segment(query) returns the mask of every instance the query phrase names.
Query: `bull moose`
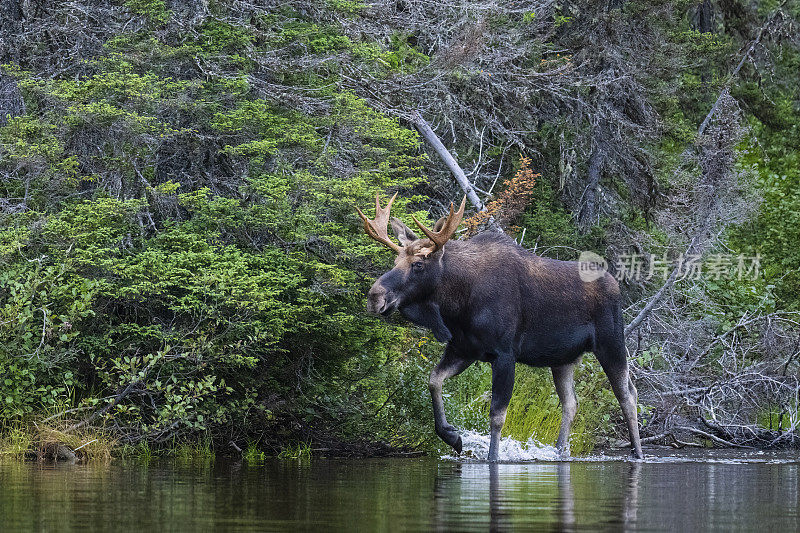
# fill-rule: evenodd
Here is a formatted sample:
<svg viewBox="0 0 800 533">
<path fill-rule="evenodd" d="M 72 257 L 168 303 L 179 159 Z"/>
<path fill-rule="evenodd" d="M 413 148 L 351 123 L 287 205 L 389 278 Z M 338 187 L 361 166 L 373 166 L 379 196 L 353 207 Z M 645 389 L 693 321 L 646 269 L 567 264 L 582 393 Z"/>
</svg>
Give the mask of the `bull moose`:
<svg viewBox="0 0 800 533">
<path fill-rule="evenodd" d="M 387 234 L 390 210 L 397 193 L 383 209 L 377 194 L 375 219 L 370 219 L 358 208 L 366 234 L 396 253 L 394 268 L 382 275 L 368 292 L 367 311 L 386 317 L 397 310 L 411 322 L 431 330 L 437 340 L 447 344 L 443 357 L 431 372 L 429 382 L 437 435 L 460 454 L 463 442 L 456 428 L 447 422 L 442 395 L 443 381 L 459 374 L 476 361 L 490 362 L 492 370 L 489 461 L 498 461 L 500 436 L 514 384 L 515 362 L 538 367 L 551 367 L 556 390 L 562 406 L 562 418 L 556 446 L 562 454 L 569 454 L 569 433 L 578 405 L 574 389 L 574 367 L 584 352 L 593 351 L 608 377 L 627 424 L 634 457 L 642 458 L 637 417 L 637 391 L 629 375 L 624 338 L 619 285 L 607 272 L 587 282 L 580 276 L 579 263 L 549 259 L 531 253 L 500 232 L 486 231 L 465 241 L 451 240 L 463 217 L 466 196 L 455 213 L 451 202 L 449 215 L 442 218 L 430 229 L 413 218 L 425 237 L 420 238 L 398 218 L 391 218 L 391 226 L 400 244 L 396 244 Z"/>
</svg>

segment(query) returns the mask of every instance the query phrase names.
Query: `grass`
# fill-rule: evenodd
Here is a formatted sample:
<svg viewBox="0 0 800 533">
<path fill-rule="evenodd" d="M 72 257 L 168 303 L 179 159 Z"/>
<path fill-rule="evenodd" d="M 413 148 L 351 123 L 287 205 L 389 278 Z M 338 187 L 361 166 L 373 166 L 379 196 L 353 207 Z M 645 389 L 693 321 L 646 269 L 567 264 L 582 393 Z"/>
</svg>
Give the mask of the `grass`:
<svg viewBox="0 0 800 533">
<path fill-rule="evenodd" d="M 22 458 L 30 451 L 34 449 L 33 441 L 31 432 L 27 430 L 22 426 L 18 424 L 3 427 L 0 433 L 0 456 L 5 456 L 9 457 Z"/>
<path fill-rule="evenodd" d="M 132 444 L 124 444 L 116 451 L 115 455 L 123 459 L 129 459 L 138 460 L 144 462 L 149 462 L 156 455 L 156 451 L 152 448 L 148 442 L 143 440 L 134 445 Z"/>
<path fill-rule="evenodd" d="M 214 460 L 215 456 L 211 439 L 207 436 L 197 441 L 182 441 L 177 443 L 173 443 L 172 447 L 166 449 L 167 454 L 182 462 L 193 463 L 201 462 L 208 463 Z"/>
<path fill-rule="evenodd" d="M 134 444 L 121 444 L 98 428 L 81 428 L 69 431 L 70 424 L 54 420 L 54 424 L 36 423 L 25 424 L 21 422 L 11 423 L 0 427 L 0 457 L 10 457 L 22 459 L 56 460 L 60 453 L 63 459 L 65 455 L 74 454 L 77 462 L 108 462 L 114 457 L 125 459 L 133 459 L 147 462 L 156 457 L 171 457 L 181 462 L 211 462 L 215 457 L 212 441 L 208 436 L 195 441 L 187 440 L 173 441 L 166 446 L 157 448 L 145 441 Z"/>
<path fill-rule="evenodd" d="M 52 427 L 39 427 L 37 439 L 34 444 L 37 450 L 38 455 L 47 458 L 53 457 L 59 445 L 63 445 L 70 448 L 80 462 L 107 462 L 111 460 L 113 450 L 116 446 L 116 442 L 105 434 L 94 430 L 79 430 L 68 432 Z"/>
<path fill-rule="evenodd" d="M 171 458 L 183 463 L 209 463 L 213 461 L 216 455 L 210 438 L 206 436 L 197 440 L 173 440 L 165 447 L 154 447 L 148 442 L 143 440 L 135 444 L 126 444 L 119 447 L 114 451 L 113 455 L 122 459 L 148 462 L 156 458 Z"/>
<path fill-rule="evenodd" d="M 278 459 L 288 459 L 305 461 L 310 460 L 312 453 L 310 443 L 296 443 L 298 444 L 286 446 L 278 455 Z"/>
<path fill-rule="evenodd" d="M 37 424 L 8 424 L 0 428 L 0 456 L 53 458 L 61 444 L 74 451 L 79 461 L 107 461 L 114 457 L 147 461 L 159 457 L 170 457 L 183 462 L 212 462 L 215 456 L 212 440 L 208 435 L 197 440 L 181 439 L 156 447 L 145 441 L 134 444 L 120 444 L 97 428 L 66 431 L 73 421 L 52 416 Z M 544 444 L 554 444 L 560 427 L 561 409 L 549 369 L 536 369 L 517 364 L 514 394 L 508 409 L 503 435 L 524 442 L 533 439 Z M 600 441 L 600 436 L 613 434 L 614 425 L 621 421 L 621 413 L 604 373 L 593 358 L 588 357 L 576 370 L 575 383 L 580 404 L 570 439 L 572 453 L 578 455 L 590 453 Z M 491 374 L 488 367 L 474 369 L 447 384 L 448 414 L 459 427 L 484 431 L 488 428 L 488 416 Z M 307 461 L 312 457 L 311 443 L 297 442 L 284 447 L 276 457 L 286 460 Z M 242 459 L 251 464 L 261 463 L 271 455 L 259 449 L 258 442 L 250 441 L 242 453 Z M 436 444 L 441 444 L 429 433 Z"/>
<path fill-rule="evenodd" d="M 517 365 L 514 391 L 507 411 L 505 423 L 503 429 L 503 435 L 525 442 L 532 438 L 539 442 L 547 444 L 554 443 L 557 437 L 561 418 L 559 402 L 547 369 L 534 369 Z"/>
<path fill-rule="evenodd" d="M 267 457 L 265 453 L 257 448 L 256 443 L 252 442 L 248 442 L 248 444 L 242 455 L 243 459 L 250 464 L 263 462 Z"/>
<path fill-rule="evenodd" d="M 116 442 L 105 434 L 99 431 L 86 429 L 67 432 L 65 427 L 42 425 L 25 425 L 20 422 L 4 426 L 0 432 L 0 455 L 18 458 L 35 457 L 47 460 L 53 460 L 59 453 L 59 447 L 64 447 L 62 453 L 73 453 L 77 461 L 107 462 L 111 459 L 112 451 L 116 446 Z"/>
<path fill-rule="evenodd" d="M 121 444 L 96 428 L 88 429 L 84 428 L 68 431 L 69 425 L 63 422 L 50 425 L 39 423 L 25 424 L 18 422 L 0 427 L 0 457 L 10 457 L 20 459 L 56 460 L 59 454 L 74 454 L 77 462 L 107 462 L 114 458 L 147 462 L 155 458 L 171 458 L 184 463 L 210 463 L 216 458 L 212 440 L 209 436 L 194 440 L 175 440 L 162 447 L 155 447 L 146 441 L 141 441 L 135 444 Z M 285 447 L 277 456 L 281 459 L 305 461 L 310 460 L 312 453 L 310 443 L 297 443 Z M 249 442 L 241 457 L 249 463 L 261 463 L 269 456 L 263 451 L 258 449 L 256 442 Z"/>
</svg>

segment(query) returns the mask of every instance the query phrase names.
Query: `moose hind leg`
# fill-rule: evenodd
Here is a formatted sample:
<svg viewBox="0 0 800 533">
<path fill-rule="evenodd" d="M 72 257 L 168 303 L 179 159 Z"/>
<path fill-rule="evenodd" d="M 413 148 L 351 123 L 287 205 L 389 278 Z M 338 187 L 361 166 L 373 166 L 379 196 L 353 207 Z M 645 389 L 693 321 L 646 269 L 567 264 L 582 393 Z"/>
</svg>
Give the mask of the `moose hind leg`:
<svg viewBox="0 0 800 533">
<path fill-rule="evenodd" d="M 623 360 L 623 363 L 619 365 L 609 365 L 603 364 L 604 369 L 608 377 L 615 395 L 621 407 L 628 429 L 632 448 L 632 452 L 635 457 L 641 459 L 643 456 L 639 433 L 637 409 L 637 402 L 638 394 L 629 373 L 627 362 Z"/>
<path fill-rule="evenodd" d="M 638 400 L 638 392 L 634 384 L 626 364 L 627 384 L 626 382 L 628 392 L 627 399 L 627 407 L 628 413 L 625 417 L 627 422 L 630 435 L 633 452 L 636 458 L 643 459 L 639 430 L 637 410 Z"/>
<path fill-rule="evenodd" d="M 515 359 L 508 354 L 503 356 L 499 356 L 492 364 L 492 395 L 490 407 L 490 444 L 488 458 L 489 462 L 496 462 L 499 457 L 499 452 L 501 433 L 505 420 L 508 406 L 513 392 L 515 368 Z"/>
<path fill-rule="evenodd" d="M 570 452 L 569 438 L 572 424 L 578 408 L 578 401 L 574 389 L 574 373 L 575 363 L 566 365 L 552 367 L 551 369 L 556 390 L 562 406 L 562 416 L 560 429 L 556 444 L 557 449 L 562 455 L 569 456 Z"/>
<path fill-rule="evenodd" d="M 449 345 L 442 359 L 431 372 L 429 379 L 429 390 L 432 400 L 436 434 L 446 443 L 455 449 L 458 454 L 462 452 L 462 440 L 455 427 L 447 422 L 442 394 L 442 388 L 444 380 L 458 375 L 471 365 L 473 361 L 456 356 Z"/>
</svg>

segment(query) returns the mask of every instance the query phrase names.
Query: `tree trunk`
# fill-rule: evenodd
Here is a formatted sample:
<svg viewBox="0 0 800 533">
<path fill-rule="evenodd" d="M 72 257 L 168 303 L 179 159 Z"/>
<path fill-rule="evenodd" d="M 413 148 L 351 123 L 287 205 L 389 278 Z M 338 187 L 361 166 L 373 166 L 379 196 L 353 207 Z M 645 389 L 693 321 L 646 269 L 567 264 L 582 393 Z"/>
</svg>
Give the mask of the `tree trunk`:
<svg viewBox="0 0 800 533">
<path fill-rule="evenodd" d="M 0 67 L 0 126 L 6 125 L 9 117 L 13 117 L 21 115 L 25 113 L 25 104 L 16 82 L 12 77 L 6 75 Z"/>
<path fill-rule="evenodd" d="M 413 118 L 414 125 L 423 137 L 448 167 L 465 193 L 470 202 L 479 211 L 484 211 L 485 207 L 476 192 L 456 160 L 445 147 L 430 126 L 424 119 L 419 112 L 415 112 Z"/>
<path fill-rule="evenodd" d="M 580 226 L 583 230 L 587 230 L 594 224 L 597 213 L 598 191 L 604 155 L 600 146 L 596 144 L 590 157 L 587 171 L 588 179 L 584 194 L 584 199 L 581 206 L 578 217 Z"/>
<path fill-rule="evenodd" d="M 578 215 L 579 226 L 583 231 L 587 231 L 596 221 L 599 208 L 598 203 L 599 201 L 598 196 L 601 176 L 605 164 L 606 152 L 604 140 L 607 136 L 607 125 L 601 124 L 593 128 L 592 137 L 592 152 L 588 161 L 587 176 L 587 183 L 585 188 Z"/>
<path fill-rule="evenodd" d="M 704 0 L 697 8 L 695 19 L 695 25 L 698 31 L 702 33 L 709 33 L 713 31 L 713 7 L 710 0 Z M 705 66 L 701 72 L 701 84 L 705 87 L 708 83 L 709 77 L 708 66 Z"/>
<path fill-rule="evenodd" d="M 698 6 L 696 16 L 696 25 L 698 30 L 702 33 L 708 33 L 713 31 L 712 22 L 713 24 L 713 7 L 711 4 L 710 0 L 705 0 Z"/>
</svg>

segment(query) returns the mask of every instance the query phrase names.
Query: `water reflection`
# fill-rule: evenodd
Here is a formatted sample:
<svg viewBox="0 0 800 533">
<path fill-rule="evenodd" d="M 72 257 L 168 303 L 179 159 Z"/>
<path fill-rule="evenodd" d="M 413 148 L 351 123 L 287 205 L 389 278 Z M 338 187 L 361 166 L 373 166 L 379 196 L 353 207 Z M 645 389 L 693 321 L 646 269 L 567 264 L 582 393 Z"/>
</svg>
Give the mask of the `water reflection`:
<svg viewBox="0 0 800 533">
<path fill-rule="evenodd" d="M 638 462 L 630 462 L 627 482 L 627 487 L 625 500 L 623 521 L 626 530 L 632 530 L 637 521 L 637 516 L 639 493 L 639 486 L 642 467 L 642 463 Z"/>
<path fill-rule="evenodd" d="M 560 510 L 559 515 L 560 519 L 559 530 L 572 531 L 575 529 L 574 494 L 571 479 L 571 469 L 569 463 L 561 463 L 557 465 L 558 471 L 559 498 Z"/>
<path fill-rule="evenodd" d="M 256 465 L 220 462 L 203 465 L 180 465 L 171 463 L 52 466 L 0 461 L 0 514 L 3 530 L 115 531 L 128 530 L 336 531 L 341 530 L 384 531 L 485 531 L 532 530 L 555 531 L 604 530 L 750 530 L 755 529 L 798 530 L 798 463 L 735 462 L 709 454 L 695 458 L 665 458 L 662 462 L 635 463 L 620 461 L 537 462 L 496 464 L 440 461 L 434 459 L 314 460 L 309 463 L 270 461 Z"/>
<path fill-rule="evenodd" d="M 503 510 L 502 502 L 504 501 L 504 495 L 502 491 L 498 464 L 494 463 L 489 465 L 489 491 L 490 513 L 490 531 L 501 531 L 508 528 L 507 518 L 507 514 Z"/>
<path fill-rule="evenodd" d="M 614 463 L 610 472 L 605 464 L 598 464 L 562 462 L 558 463 L 495 464 L 477 463 L 454 464 L 449 468 L 439 468 L 433 484 L 433 526 L 438 532 L 455 529 L 489 529 L 493 531 L 504 531 L 521 527 L 535 527 L 564 531 L 572 531 L 590 526 L 629 530 L 636 529 L 642 463 Z"/>
</svg>

